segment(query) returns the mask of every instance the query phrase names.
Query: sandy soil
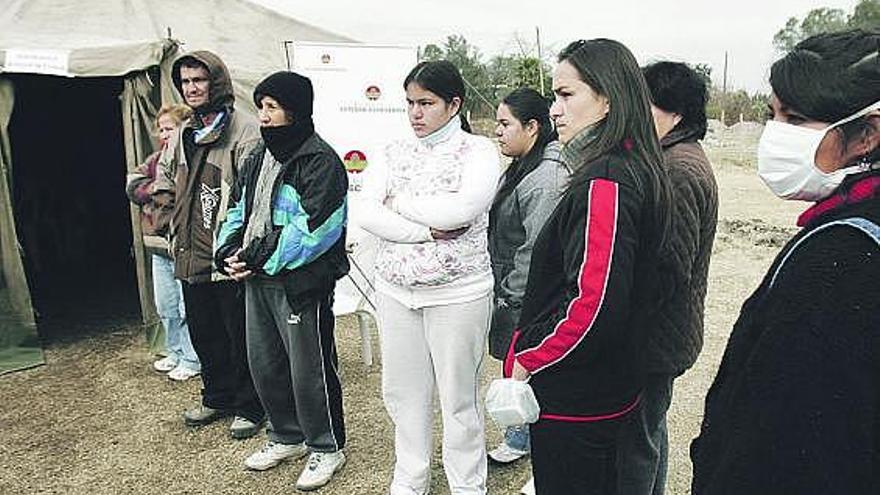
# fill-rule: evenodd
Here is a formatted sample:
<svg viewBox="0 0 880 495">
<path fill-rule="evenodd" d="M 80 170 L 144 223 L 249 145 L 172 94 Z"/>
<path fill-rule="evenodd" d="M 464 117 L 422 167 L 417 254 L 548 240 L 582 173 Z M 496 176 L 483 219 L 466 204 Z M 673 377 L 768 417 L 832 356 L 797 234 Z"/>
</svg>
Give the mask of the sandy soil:
<svg viewBox="0 0 880 495">
<path fill-rule="evenodd" d="M 51 344 L 46 351 L 47 366 L 0 377 L 0 493 L 19 494 L 42 493 L 85 494 L 258 493 L 262 494 L 289 493 L 304 461 L 294 462 L 264 473 L 246 472 L 241 461 L 265 441 L 262 435 L 242 442 L 228 439 L 225 422 L 200 429 L 185 428 L 179 414 L 199 399 L 199 380 L 179 385 L 150 370 L 151 361 L 138 330 L 129 328 L 100 332 Z M 740 149 L 722 144 L 729 136 L 714 136 L 709 142 L 721 192 L 720 220 L 711 269 L 707 304 L 705 349 L 695 367 L 676 381 L 674 398 L 669 415 L 670 455 L 668 494 L 687 494 L 692 472 L 687 449 L 699 426 L 705 393 L 711 383 L 740 305 L 756 285 L 782 243 L 794 232 L 794 219 L 804 205 L 781 202 L 770 195 L 749 167 L 756 135 L 745 128 L 746 137 L 737 136 Z M 339 320 L 338 332 L 349 438 L 347 467 L 322 494 L 383 494 L 391 475 L 393 456 L 391 427 L 380 398 L 380 366 L 367 367 L 359 360 L 360 341 L 353 318 L 345 317 Z M 490 467 L 489 493 L 516 493 L 529 475 L 527 462 L 504 468 Z M 432 493 L 447 493 L 437 446 Z M 486 381 L 498 373 L 498 365 L 489 358 L 483 374 Z M 490 445 L 499 439 L 497 430 L 489 424 Z"/>
</svg>

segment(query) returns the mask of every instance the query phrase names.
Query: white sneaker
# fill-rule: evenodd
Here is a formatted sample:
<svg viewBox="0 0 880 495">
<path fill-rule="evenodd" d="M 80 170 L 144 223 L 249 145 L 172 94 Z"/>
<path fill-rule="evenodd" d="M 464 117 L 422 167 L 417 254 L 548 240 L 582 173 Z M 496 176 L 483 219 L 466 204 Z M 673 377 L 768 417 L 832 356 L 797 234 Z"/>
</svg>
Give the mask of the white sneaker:
<svg viewBox="0 0 880 495">
<path fill-rule="evenodd" d="M 528 452 L 512 448 L 504 442 L 502 441 L 497 447 L 488 452 L 489 458 L 493 461 L 500 464 L 509 464 L 527 455 Z"/>
<path fill-rule="evenodd" d="M 176 368 L 178 363 L 177 359 L 171 356 L 167 356 L 153 362 L 153 367 L 156 371 L 165 373 L 170 371 Z"/>
<path fill-rule="evenodd" d="M 534 477 L 532 477 L 520 490 L 521 495 L 536 495 Z"/>
<path fill-rule="evenodd" d="M 296 488 L 303 491 L 309 491 L 317 489 L 325 485 L 330 481 L 334 474 L 340 470 L 344 465 L 346 461 L 345 454 L 341 451 L 328 453 L 326 452 L 315 452 L 311 454 L 306 465 L 296 483 Z"/>
<path fill-rule="evenodd" d="M 265 445 L 261 450 L 252 454 L 245 459 L 244 463 L 247 468 L 258 471 L 264 471 L 276 466 L 282 462 L 289 459 L 299 459 L 308 453 L 308 448 L 305 443 L 293 444 L 286 444 L 269 441 Z"/>
<path fill-rule="evenodd" d="M 194 370 L 181 365 L 178 365 L 167 374 L 168 378 L 172 380 L 179 381 L 185 381 L 197 376 L 200 375 L 200 371 Z"/>
</svg>

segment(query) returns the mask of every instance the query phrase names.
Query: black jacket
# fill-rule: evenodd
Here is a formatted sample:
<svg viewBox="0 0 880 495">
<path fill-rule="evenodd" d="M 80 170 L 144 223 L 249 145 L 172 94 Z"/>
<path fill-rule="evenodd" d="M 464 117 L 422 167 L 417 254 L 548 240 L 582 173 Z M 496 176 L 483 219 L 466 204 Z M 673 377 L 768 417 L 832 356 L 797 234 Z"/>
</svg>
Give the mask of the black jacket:
<svg viewBox="0 0 880 495">
<path fill-rule="evenodd" d="M 246 160 L 242 176 L 233 193 L 234 206 L 230 209 L 218 235 L 214 257 L 215 265 L 222 270 L 225 259 L 244 247 L 238 257 L 259 276 L 282 277 L 291 307 L 295 310 L 316 297 L 321 297 L 334 289 L 336 280 L 348 273 L 349 265 L 345 249 L 345 227 L 347 219 L 347 175 L 343 164 L 332 148 L 317 135 L 313 133 L 283 166 L 272 188 L 272 213 L 273 229 L 269 234 L 254 240 L 247 246 L 241 246 L 254 199 L 252 194 L 255 189 L 266 149 L 262 141 Z"/>
<path fill-rule="evenodd" d="M 847 494 L 878 493 L 880 470 L 880 254 L 880 247 L 867 234 L 848 226 L 821 227 L 841 218 L 862 217 L 880 225 L 880 172 L 870 177 L 853 177 L 839 188 L 839 197 L 824 201 L 843 203 L 812 220 L 780 252 L 760 286 L 744 304 L 732 332 L 717 375 L 709 391 L 701 431 L 690 447 L 694 470 L 693 494 L 741 494 L 746 493 Z M 868 183 L 873 180 L 873 190 L 866 196 L 852 192 Z M 771 288 L 771 280 L 784 259 L 784 263 Z M 827 209 L 821 202 L 811 210 Z M 796 246 L 808 233 L 817 232 Z"/>
<path fill-rule="evenodd" d="M 572 183 L 536 239 L 519 326 L 514 338 L 515 359 L 532 374 L 531 384 L 541 407 L 542 418 L 563 420 L 599 416 L 614 417 L 627 413 L 637 402 L 640 386 L 633 349 L 637 346 L 638 328 L 655 314 L 671 288 L 662 286 L 659 238 L 651 190 L 634 179 L 639 175 L 629 157 L 623 152 L 581 166 L 588 175 Z M 509 373 L 513 357 L 509 355 L 505 366 Z"/>
</svg>

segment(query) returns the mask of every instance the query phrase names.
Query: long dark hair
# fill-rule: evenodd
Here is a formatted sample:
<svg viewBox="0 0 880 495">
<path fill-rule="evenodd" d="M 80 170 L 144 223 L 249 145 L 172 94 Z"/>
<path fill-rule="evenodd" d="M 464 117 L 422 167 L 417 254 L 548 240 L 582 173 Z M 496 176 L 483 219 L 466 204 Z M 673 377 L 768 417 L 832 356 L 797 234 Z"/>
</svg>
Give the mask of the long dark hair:
<svg viewBox="0 0 880 495">
<path fill-rule="evenodd" d="M 539 166 L 542 160 L 544 151 L 547 144 L 557 139 L 557 134 L 550 120 L 549 113 L 549 102 L 539 93 L 532 88 L 517 88 L 509 94 L 502 100 L 502 104 L 506 105 L 514 117 L 524 126 L 533 120 L 537 123 L 538 131 L 535 143 L 523 156 L 515 158 L 505 172 L 504 181 L 496 196 L 494 203 L 498 203 L 509 195 L 521 181 Z"/>
<path fill-rule="evenodd" d="M 591 132 L 593 137 L 576 151 L 580 163 L 567 163 L 575 169 L 569 184 L 569 189 L 590 180 L 589 164 L 609 155 L 622 156 L 629 163 L 635 184 L 645 195 L 650 204 L 653 223 L 659 234 L 656 249 L 666 252 L 669 246 L 671 215 L 671 189 L 667 178 L 650 108 L 650 94 L 642 72 L 634 56 L 623 44 L 608 38 L 573 42 L 561 51 L 558 58 L 559 62 L 567 62 L 575 68 L 584 82 L 610 103 L 608 113 Z"/>
<path fill-rule="evenodd" d="M 841 32 L 821 34 L 809 38 L 797 44 L 792 51 L 771 66 L 770 83 L 774 93 L 780 101 L 807 117 L 818 121 L 832 123 L 859 111 L 880 99 L 880 31 L 855 29 Z M 860 118 L 839 127 L 845 143 L 869 129 L 867 118 Z M 867 160 L 872 161 L 880 160 L 880 147 L 867 154 Z"/>
<path fill-rule="evenodd" d="M 558 62 L 567 62 L 575 68 L 583 81 L 598 94 L 609 100 L 609 110 L 604 119 L 596 125 L 591 141 L 580 150 L 581 163 L 570 165 L 578 170 L 583 163 L 589 163 L 600 157 L 627 147 L 630 154 L 649 171 L 648 176 L 661 167 L 662 157 L 650 109 L 650 94 L 640 68 L 631 52 L 622 43 L 607 39 L 573 42 L 560 52 Z M 575 177 L 584 174 L 576 171 Z"/>
<path fill-rule="evenodd" d="M 457 67 L 449 61 L 443 60 L 424 61 L 417 64 L 406 77 L 403 84 L 405 90 L 411 83 L 415 83 L 440 97 L 448 104 L 456 97 L 460 98 L 459 115 L 462 129 L 468 132 L 472 132 L 469 122 L 461 111 L 464 105 L 466 92 L 464 81 Z"/>
</svg>

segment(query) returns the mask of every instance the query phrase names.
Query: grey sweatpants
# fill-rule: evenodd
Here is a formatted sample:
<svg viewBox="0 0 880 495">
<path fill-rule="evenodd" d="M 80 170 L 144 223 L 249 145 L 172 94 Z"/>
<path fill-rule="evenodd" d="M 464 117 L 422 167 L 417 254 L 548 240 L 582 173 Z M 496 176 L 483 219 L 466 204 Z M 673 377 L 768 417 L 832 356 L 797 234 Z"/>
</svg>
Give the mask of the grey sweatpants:
<svg viewBox="0 0 880 495">
<path fill-rule="evenodd" d="M 332 292 L 319 300 L 308 303 L 299 313 L 292 313 L 282 282 L 261 277 L 246 281 L 246 326 L 248 359 L 256 390 L 268 416 L 267 432 L 270 440 L 286 444 L 306 443 L 313 451 L 332 452 L 343 449 L 345 442 L 341 386 L 337 371 L 337 356 L 334 337 L 334 317 L 332 311 Z"/>
</svg>

